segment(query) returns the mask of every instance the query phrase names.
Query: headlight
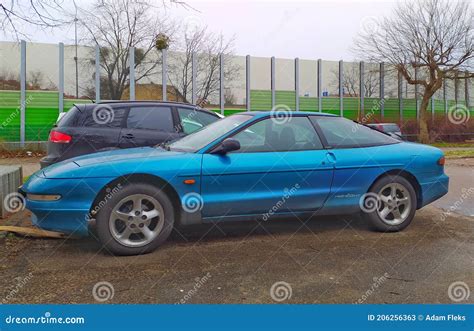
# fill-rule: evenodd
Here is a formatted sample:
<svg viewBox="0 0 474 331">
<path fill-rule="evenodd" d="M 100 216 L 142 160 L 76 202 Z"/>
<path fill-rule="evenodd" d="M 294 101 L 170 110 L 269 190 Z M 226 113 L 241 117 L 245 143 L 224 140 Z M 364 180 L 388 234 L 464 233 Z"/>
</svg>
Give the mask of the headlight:
<svg viewBox="0 0 474 331">
<path fill-rule="evenodd" d="M 33 194 L 27 193 L 26 197 L 27 197 L 28 200 L 39 201 L 56 201 L 60 199 L 62 197 L 59 195 L 49 195 Z"/>
</svg>

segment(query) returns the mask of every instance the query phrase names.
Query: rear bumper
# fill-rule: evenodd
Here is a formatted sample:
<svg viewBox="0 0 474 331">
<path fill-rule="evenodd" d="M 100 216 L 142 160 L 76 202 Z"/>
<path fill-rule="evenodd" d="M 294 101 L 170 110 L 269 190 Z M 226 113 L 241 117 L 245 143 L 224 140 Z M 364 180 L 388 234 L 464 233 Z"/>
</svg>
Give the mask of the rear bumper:
<svg viewBox="0 0 474 331">
<path fill-rule="evenodd" d="M 434 180 L 428 182 L 420 183 L 422 196 L 421 197 L 422 199 L 420 208 L 427 205 L 432 202 L 440 198 L 448 193 L 449 185 L 449 177 L 444 174 L 442 174 Z"/>
<path fill-rule="evenodd" d="M 45 156 L 47 157 L 43 157 L 40 161 L 40 168 L 42 169 L 53 164 L 62 161 L 57 157 L 53 158 L 51 157 Z"/>
</svg>

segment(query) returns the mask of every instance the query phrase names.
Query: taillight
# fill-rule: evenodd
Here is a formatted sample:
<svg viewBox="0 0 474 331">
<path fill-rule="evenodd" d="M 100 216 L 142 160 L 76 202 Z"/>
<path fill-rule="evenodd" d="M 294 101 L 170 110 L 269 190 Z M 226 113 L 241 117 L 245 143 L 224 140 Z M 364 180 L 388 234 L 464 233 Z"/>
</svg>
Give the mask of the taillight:
<svg viewBox="0 0 474 331">
<path fill-rule="evenodd" d="M 55 143 L 70 143 L 72 139 L 73 138 L 69 135 L 58 131 L 51 131 L 49 137 L 49 141 Z"/>
<path fill-rule="evenodd" d="M 443 155 L 437 162 L 438 165 L 443 166 L 445 165 L 445 158 Z"/>
</svg>

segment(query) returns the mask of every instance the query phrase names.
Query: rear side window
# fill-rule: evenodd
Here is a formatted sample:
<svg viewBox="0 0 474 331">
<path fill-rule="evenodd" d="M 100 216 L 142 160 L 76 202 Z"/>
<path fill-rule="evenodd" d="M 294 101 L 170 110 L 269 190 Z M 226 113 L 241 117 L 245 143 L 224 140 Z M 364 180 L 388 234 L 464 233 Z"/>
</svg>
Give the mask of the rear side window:
<svg viewBox="0 0 474 331">
<path fill-rule="evenodd" d="M 58 127 L 72 127 L 76 125 L 76 121 L 79 116 L 80 116 L 81 112 L 78 108 L 77 106 L 74 106 L 66 112 L 60 119 L 57 124 Z"/>
<path fill-rule="evenodd" d="M 170 132 L 174 131 L 173 128 L 173 121 L 171 109 L 170 107 L 162 106 L 137 106 L 135 107 L 131 107 L 127 120 L 127 127 L 134 129 L 143 129 Z"/>
<path fill-rule="evenodd" d="M 88 106 L 86 109 L 82 111 L 76 122 L 76 126 L 81 127 L 94 127 L 121 128 L 124 117 L 126 113 L 126 108 L 122 107 L 113 107 L 107 104 L 98 104 L 93 106 Z"/>
<path fill-rule="evenodd" d="M 382 126 L 384 127 L 384 131 L 387 132 L 398 132 L 400 131 L 400 127 L 399 129 L 398 125 L 394 124 L 389 124 Z"/>
<path fill-rule="evenodd" d="M 338 117 L 311 116 L 311 120 L 317 124 L 320 128 L 329 146 L 333 148 L 344 148 L 365 147 L 382 145 L 398 143 L 398 141 L 382 133 L 344 118 Z"/>
<path fill-rule="evenodd" d="M 180 119 L 180 123 L 184 133 L 190 134 L 220 119 L 210 114 L 191 108 L 178 108 L 178 112 Z"/>
</svg>

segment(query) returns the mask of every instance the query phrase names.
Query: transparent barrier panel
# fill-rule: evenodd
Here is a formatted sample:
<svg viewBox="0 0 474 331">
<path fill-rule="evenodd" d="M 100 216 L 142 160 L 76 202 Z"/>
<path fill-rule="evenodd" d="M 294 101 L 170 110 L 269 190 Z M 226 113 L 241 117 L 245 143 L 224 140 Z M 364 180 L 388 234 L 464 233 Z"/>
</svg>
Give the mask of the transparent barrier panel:
<svg viewBox="0 0 474 331">
<path fill-rule="evenodd" d="M 251 109 L 256 110 L 267 111 L 272 109 L 271 100 L 271 58 L 255 57 L 251 57 L 250 72 L 251 100 Z M 278 74 L 275 76 L 279 77 Z"/>
<path fill-rule="evenodd" d="M 13 42 L 4 42 L 0 44 L 0 87 L 0 143 L 5 142 L 20 141 L 20 44 Z"/>
<path fill-rule="evenodd" d="M 343 65 L 343 111 L 344 117 L 352 119 L 356 119 L 360 117 L 361 106 L 360 103 L 360 63 L 354 62 L 344 62 Z"/>
<path fill-rule="evenodd" d="M 318 111 L 317 81 L 317 61 L 311 60 L 300 60 L 300 84 L 299 94 L 300 110 L 305 111 Z"/>
<path fill-rule="evenodd" d="M 25 125 L 25 141 L 44 141 L 48 139 L 49 131 L 56 121 L 59 114 L 59 94 L 58 90 L 59 78 L 59 45 L 47 44 L 27 43 L 26 50 L 26 81 L 27 85 L 26 98 Z"/>
<path fill-rule="evenodd" d="M 246 111 L 246 58 L 243 56 L 226 56 L 224 59 L 224 64 L 225 68 L 224 73 L 224 89 L 225 110 L 224 114 L 227 116 L 236 113 Z M 251 95 L 252 97 L 252 90 Z"/>
<path fill-rule="evenodd" d="M 276 105 L 285 106 L 292 110 L 296 109 L 295 79 L 295 64 L 294 59 L 278 59 L 277 57 L 275 67 L 275 73 L 276 79 L 275 83 L 276 89 Z"/>
<path fill-rule="evenodd" d="M 339 115 L 339 84 L 338 80 L 339 74 L 339 63 L 336 61 L 322 61 L 322 111 Z"/>
</svg>

